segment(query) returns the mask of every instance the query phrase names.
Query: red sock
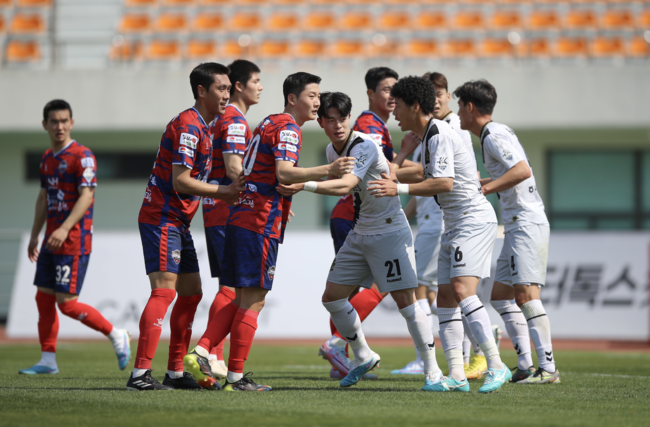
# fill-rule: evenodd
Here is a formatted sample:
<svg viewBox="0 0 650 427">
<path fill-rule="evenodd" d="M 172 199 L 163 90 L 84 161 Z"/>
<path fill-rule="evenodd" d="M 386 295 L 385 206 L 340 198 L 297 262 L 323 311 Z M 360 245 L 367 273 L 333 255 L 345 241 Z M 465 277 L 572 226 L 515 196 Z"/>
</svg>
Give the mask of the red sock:
<svg viewBox="0 0 650 427">
<path fill-rule="evenodd" d="M 140 333 L 138 343 L 137 353 L 134 367 L 138 369 L 151 369 L 151 361 L 154 357 L 161 333 L 163 321 L 169 306 L 173 301 L 176 295 L 176 291 L 172 289 L 154 289 L 141 316 L 139 327 Z"/>
<path fill-rule="evenodd" d="M 113 329 L 113 325 L 101 315 L 101 313 L 94 308 L 86 304 L 79 302 L 75 299 L 58 305 L 62 313 L 72 318 L 80 321 L 85 325 L 107 336 Z"/>
<path fill-rule="evenodd" d="M 383 298 L 380 292 L 374 288 L 370 288 L 356 294 L 350 301 L 351 304 L 357 312 L 362 323 L 377 306 L 383 299 Z M 336 329 L 331 320 L 330 321 L 330 328 L 335 332 L 331 333 L 342 339 L 344 338 L 341 335 Z"/>
<path fill-rule="evenodd" d="M 171 314 L 170 322 L 171 332 L 168 365 L 168 370 L 181 373 L 184 369 L 183 364 L 183 358 L 187 353 L 192 333 L 192 325 L 197 307 L 202 298 L 202 294 L 191 296 L 178 296 Z"/>
<path fill-rule="evenodd" d="M 39 314 L 38 326 L 39 338 L 42 351 L 56 353 L 56 345 L 59 328 L 59 324 L 58 315 L 56 309 L 56 297 L 41 291 L 37 291 L 36 296 L 36 301 Z"/>
<path fill-rule="evenodd" d="M 234 318 L 239 306 L 232 301 L 215 314 L 208 325 L 206 330 L 198 344 L 202 347 L 209 350 L 224 339 L 230 333 Z"/>
<path fill-rule="evenodd" d="M 210 308 L 208 321 L 208 325 L 211 321 L 211 320 L 217 312 L 229 304 L 235 299 L 236 293 L 226 287 L 222 287 L 216 296 Z M 223 353 L 224 348 L 225 338 L 215 346 L 214 345 L 210 351 L 210 353 L 217 356 L 217 360 L 224 360 Z"/>
<path fill-rule="evenodd" d="M 233 321 L 231 331 L 230 350 L 228 364 L 228 370 L 235 373 L 243 373 L 244 364 L 248 357 L 257 327 L 257 318 L 260 313 L 250 310 L 240 308 L 237 312 Z"/>
</svg>

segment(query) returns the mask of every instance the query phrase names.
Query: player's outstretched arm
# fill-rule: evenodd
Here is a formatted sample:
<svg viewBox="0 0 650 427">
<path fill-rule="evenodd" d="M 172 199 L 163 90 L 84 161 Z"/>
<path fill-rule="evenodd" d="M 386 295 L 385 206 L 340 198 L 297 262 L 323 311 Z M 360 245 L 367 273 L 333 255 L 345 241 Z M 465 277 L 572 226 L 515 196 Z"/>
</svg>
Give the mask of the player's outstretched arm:
<svg viewBox="0 0 650 427">
<path fill-rule="evenodd" d="M 28 247 L 28 256 L 31 262 L 37 261 L 39 253 L 38 246 L 38 236 L 46 221 L 47 217 L 47 193 L 45 189 L 41 189 L 37 197 L 34 220 L 31 232 L 31 235 Z"/>
<path fill-rule="evenodd" d="M 407 194 L 419 196 L 429 197 L 451 191 L 453 187 L 453 178 L 444 177 L 436 178 L 430 178 L 422 182 L 414 184 L 402 184 L 391 179 L 386 173 L 382 174 L 383 179 L 369 182 L 368 189 L 370 193 L 376 197 L 394 197 L 400 194 Z"/>
<path fill-rule="evenodd" d="M 350 174 L 345 174 L 339 179 L 334 179 L 319 181 L 313 181 L 305 183 L 291 185 L 291 187 L 301 190 L 310 191 L 318 194 L 336 196 L 340 197 L 349 194 L 352 189 L 361 181 L 356 175 Z M 280 185 L 281 188 L 286 186 Z"/>
<path fill-rule="evenodd" d="M 242 170 L 242 166 L 243 156 L 238 154 L 230 153 L 223 153 L 224 163 L 227 177 L 234 181 L 235 181 L 240 174 Z"/>
<path fill-rule="evenodd" d="M 81 186 L 78 191 L 80 195 L 70 213 L 61 226 L 50 235 L 46 243 L 46 247 L 48 250 L 55 251 L 61 247 L 67 238 L 70 231 L 83 217 L 94 201 L 94 195 L 95 187 Z"/>
<path fill-rule="evenodd" d="M 517 185 L 532 176 L 532 173 L 528 165 L 526 160 L 521 160 L 503 175 L 496 180 L 484 183 L 482 182 L 485 180 L 481 180 L 482 190 L 483 194 L 486 195 L 509 189 Z"/>
<path fill-rule="evenodd" d="M 236 204 L 239 194 L 244 189 L 245 183 L 245 179 L 242 172 L 229 186 L 209 184 L 195 179 L 191 177 L 191 170 L 185 166 L 181 165 L 173 165 L 172 176 L 173 187 L 175 191 L 179 193 L 205 197 L 216 198 L 225 201 L 230 204 Z"/>
<path fill-rule="evenodd" d="M 412 166 L 405 166 L 401 168 L 395 170 L 396 175 L 398 180 L 403 183 L 418 183 L 424 181 L 424 173 L 422 165 L 415 162 Z"/>
<path fill-rule="evenodd" d="M 341 157 L 332 163 L 325 165 L 309 168 L 296 167 L 293 162 L 285 160 L 276 160 L 276 172 L 279 183 L 286 185 L 305 182 L 320 179 L 329 175 L 338 176 L 350 173 L 354 168 L 355 157 Z"/>
</svg>

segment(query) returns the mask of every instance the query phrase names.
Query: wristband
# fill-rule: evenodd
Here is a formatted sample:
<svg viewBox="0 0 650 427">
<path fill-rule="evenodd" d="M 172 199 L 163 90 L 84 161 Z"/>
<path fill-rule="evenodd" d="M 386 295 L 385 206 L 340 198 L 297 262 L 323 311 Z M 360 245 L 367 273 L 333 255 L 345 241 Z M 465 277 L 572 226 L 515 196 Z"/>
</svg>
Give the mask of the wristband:
<svg viewBox="0 0 650 427">
<path fill-rule="evenodd" d="M 307 191 L 311 192 L 315 192 L 318 186 L 318 183 L 315 181 L 309 181 L 304 183 L 304 190 Z"/>
<path fill-rule="evenodd" d="M 397 184 L 397 194 L 399 195 L 403 194 L 408 195 L 409 193 L 409 184 Z"/>
</svg>

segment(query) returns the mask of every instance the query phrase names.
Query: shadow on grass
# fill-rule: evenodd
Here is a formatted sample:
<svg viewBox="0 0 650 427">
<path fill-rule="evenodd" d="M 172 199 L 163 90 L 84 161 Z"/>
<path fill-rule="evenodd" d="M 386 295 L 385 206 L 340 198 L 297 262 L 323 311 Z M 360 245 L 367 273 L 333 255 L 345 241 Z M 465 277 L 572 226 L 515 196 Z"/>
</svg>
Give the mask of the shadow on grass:
<svg viewBox="0 0 650 427">
<path fill-rule="evenodd" d="M 129 391 L 124 388 L 91 388 L 69 387 L 4 387 L 0 386 L 0 390 L 4 389 L 7 390 L 51 390 L 74 391 Z"/>
</svg>

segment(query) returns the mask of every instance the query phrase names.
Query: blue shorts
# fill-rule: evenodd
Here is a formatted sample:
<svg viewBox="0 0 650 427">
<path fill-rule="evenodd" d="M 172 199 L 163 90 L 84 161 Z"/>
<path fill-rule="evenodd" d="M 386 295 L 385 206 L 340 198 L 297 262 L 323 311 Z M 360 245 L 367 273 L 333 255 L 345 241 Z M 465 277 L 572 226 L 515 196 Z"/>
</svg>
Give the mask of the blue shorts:
<svg viewBox="0 0 650 427">
<path fill-rule="evenodd" d="M 237 226 L 227 225 L 224 250 L 222 275 L 220 279 L 220 285 L 237 288 L 248 287 L 256 287 L 271 290 L 275 273 L 279 241 Z"/>
<path fill-rule="evenodd" d="M 156 271 L 169 272 L 177 274 L 182 273 L 194 273 L 199 272 L 199 265 L 191 234 L 186 227 L 162 226 L 139 223 L 139 228 L 142 242 L 145 261 L 146 273 L 149 274 Z"/>
<path fill-rule="evenodd" d="M 34 285 L 45 288 L 52 289 L 56 292 L 79 295 L 81 290 L 86 273 L 90 255 L 60 255 L 41 253 L 38 258 Z"/>
<path fill-rule="evenodd" d="M 215 226 L 211 227 L 205 227 L 205 231 L 208 256 L 212 278 L 217 278 L 221 277 L 221 267 L 223 260 L 223 253 L 225 241 L 225 232 L 226 226 Z"/>
<path fill-rule="evenodd" d="M 341 218 L 330 218 L 330 227 L 331 235 L 334 243 L 335 253 L 336 255 L 343 245 L 349 233 L 354 227 L 354 221 L 349 220 Z"/>
</svg>

